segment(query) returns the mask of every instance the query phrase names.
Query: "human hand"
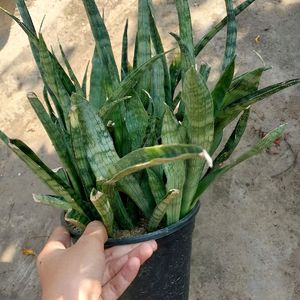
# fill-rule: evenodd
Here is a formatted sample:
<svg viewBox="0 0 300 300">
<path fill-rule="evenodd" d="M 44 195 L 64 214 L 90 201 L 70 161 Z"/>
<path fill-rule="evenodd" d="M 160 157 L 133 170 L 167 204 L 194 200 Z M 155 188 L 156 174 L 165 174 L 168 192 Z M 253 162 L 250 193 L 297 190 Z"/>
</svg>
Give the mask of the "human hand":
<svg viewBox="0 0 300 300">
<path fill-rule="evenodd" d="M 104 244 L 107 239 L 107 234 L 104 226 L 101 222 L 95 221 L 89 224 L 84 232 L 77 242 L 71 246 L 71 239 L 67 230 L 63 227 L 59 227 L 54 230 L 45 246 L 39 255 L 37 261 L 37 266 L 42 288 L 43 296 L 43 300 L 115 300 L 124 292 L 137 275 L 140 267 L 153 253 L 157 248 L 156 241 L 151 241 L 138 244 L 112 247 L 108 249 L 104 249 Z"/>
</svg>

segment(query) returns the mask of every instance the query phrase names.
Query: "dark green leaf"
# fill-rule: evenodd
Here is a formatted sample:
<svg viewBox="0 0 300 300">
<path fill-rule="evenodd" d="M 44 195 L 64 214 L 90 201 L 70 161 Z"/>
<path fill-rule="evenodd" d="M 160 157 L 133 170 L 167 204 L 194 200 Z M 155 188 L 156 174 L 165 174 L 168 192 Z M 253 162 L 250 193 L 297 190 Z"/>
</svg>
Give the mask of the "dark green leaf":
<svg viewBox="0 0 300 300">
<path fill-rule="evenodd" d="M 175 189 L 169 191 L 165 198 L 161 200 L 154 210 L 154 211 L 149 221 L 147 228 L 149 232 L 156 230 L 163 218 L 169 206 L 176 197 L 178 195 L 179 191 Z"/>
<path fill-rule="evenodd" d="M 214 38 L 217 33 L 225 27 L 228 21 L 228 17 L 227 16 L 223 19 L 216 25 L 202 38 L 200 40 L 195 46 L 194 49 L 194 53 L 196 57 L 204 48 L 208 43 L 208 42 Z M 242 12 L 250 5 L 256 0 L 246 0 L 233 10 L 236 17 L 238 15 Z"/>
<path fill-rule="evenodd" d="M 110 38 L 103 20 L 101 16 L 94 0 L 83 0 L 83 2 L 90 24 L 95 41 L 96 45 L 96 50 L 98 55 L 101 59 L 102 63 L 104 69 L 103 72 L 107 72 L 110 80 L 110 84 L 114 87 L 118 86 L 119 80 L 118 72 L 111 45 Z"/>
<path fill-rule="evenodd" d="M 113 165 L 110 168 L 108 172 L 110 174 L 109 178 L 106 182 L 106 184 L 113 184 L 125 177 L 133 173 L 153 166 L 162 164 L 178 160 L 195 159 L 199 159 L 203 158 L 202 153 L 203 149 L 199 146 L 194 145 L 178 144 L 171 145 L 159 145 L 151 147 L 147 147 L 136 150 L 131 152 L 119 160 Z"/>
<path fill-rule="evenodd" d="M 199 75 L 193 67 L 188 70 L 185 76 L 183 83 L 182 99 L 183 99 L 185 106 L 185 114 L 184 125 L 186 126 L 189 143 L 200 145 L 209 152 L 210 150 L 214 135 L 214 115 L 213 100 L 206 84 L 200 74 Z M 187 176 L 184 189 L 182 209 L 181 214 L 185 215 L 188 211 L 199 181 L 201 177 L 205 162 L 195 160 L 187 161 Z"/>
<path fill-rule="evenodd" d="M 216 85 L 211 94 L 214 102 L 214 111 L 217 112 L 223 106 L 224 98 L 231 84 L 233 78 L 235 66 L 235 56 L 229 65 L 226 67 L 223 73 L 220 77 Z"/>
<path fill-rule="evenodd" d="M 227 33 L 226 46 L 223 63 L 222 70 L 224 71 L 230 63 L 234 60 L 236 47 L 237 33 L 237 29 L 234 10 L 232 0 L 225 0 L 226 5 L 227 17 L 228 22 L 227 23 Z"/>
<path fill-rule="evenodd" d="M 184 0 L 176 0 L 176 6 L 178 18 L 179 23 L 180 37 L 183 43 L 186 45 L 189 52 L 191 56 L 194 56 L 193 53 L 194 48 L 193 39 L 192 23 L 191 18 L 190 12 L 189 5 L 188 1 Z"/>
<path fill-rule="evenodd" d="M 253 156 L 257 155 L 267 148 L 272 145 L 273 142 L 281 136 L 286 126 L 282 125 L 272 131 L 268 133 L 265 137 L 247 151 L 232 162 L 225 166 L 215 168 L 212 172 L 208 173 L 200 182 L 198 186 L 197 190 L 195 194 L 193 203 L 191 207 L 197 202 L 200 196 L 206 189 L 216 178 L 216 177 L 225 173 L 240 163 Z"/>
<path fill-rule="evenodd" d="M 127 18 L 126 22 L 123 35 L 122 46 L 122 51 L 121 70 L 121 80 L 125 80 L 124 79 L 127 75 L 129 72 L 128 63 L 129 65 L 128 56 L 128 20 Z"/>
</svg>

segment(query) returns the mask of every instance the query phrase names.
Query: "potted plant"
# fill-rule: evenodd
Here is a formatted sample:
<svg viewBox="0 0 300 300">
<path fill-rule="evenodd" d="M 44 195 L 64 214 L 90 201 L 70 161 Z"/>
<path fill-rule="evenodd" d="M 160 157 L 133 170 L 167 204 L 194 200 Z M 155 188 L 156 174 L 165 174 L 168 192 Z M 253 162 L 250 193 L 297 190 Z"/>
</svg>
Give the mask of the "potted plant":
<svg viewBox="0 0 300 300">
<path fill-rule="evenodd" d="M 91 72 L 87 67 L 82 84 L 78 81 L 61 46 L 60 48 L 64 66 L 60 64 L 54 53 L 47 46 L 41 32 L 36 32 L 24 0 L 16 0 L 22 21 L 3 9 L 1 9 L 18 23 L 28 36 L 33 54 L 44 83 L 43 103 L 34 93 L 28 93 L 28 99 L 50 138 L 62 164 L 61 168 L 53 170 L 46 166 L 31 149 L 20 140 L 11 139 L 0 131 L 0 139 L 27 164 L 53 191 L 54 195 L 34 195 L 35 201 L 63 209 L 63 219 L 73 235 L 78 237 L 90 220 L 101 220 L 105 225 L 110 237 L 107 247 L 153 239 L 157 240 L 159 249 L 142 269 L 138 277 L 124 295 L 122 299 L 139 299 L 143 296 L 151 295 L 151 299 L 188 299 L 191 240 L 195 217 L 199 209 L 199 197 L 214 180 L 241 162 L 259 153 L 271 145 L 283 132 L 285 125 L 280 126 L 269 133 L 246 152 L 233 160 L 229 159 L 242 137 L 248 122 L 251 105 L 288 87 L 300 82 L 300 77 L 259 89 L 260 76 L 268 69 L 261 67 L 240 75 L 235 75 L 235 53 L 237 32 L 235 17 L 256 0 L 247 0 L 235 8 L 230 0 L 225 0 L 227 17 L 217 24 L 197 44 L 193 40 L 192 27 L 188 2 L 184 0 L 175 0 L 179 23 L 179 34 L 171 33 L 181 50 L 165 52 L 155 21 L 151 0 L 138 0 L 138 22 L 133 63 L 129 64 L 128 57 L 127 21 L 124 30 L 122 48 L 121 71 L 118 71 L 108 33 L 94 0 L 82 0 L 90 23 L 95 42 Z M 222 71 L 212 90 L 206 86 L 211 68 L 206 64 L 196 65 L 196 58 L 210 40 L 227 24 L 227 36 Z M 238 118 L 238 120 L 229 138 L 224 141 L 223 129 Z"/>
</svg>

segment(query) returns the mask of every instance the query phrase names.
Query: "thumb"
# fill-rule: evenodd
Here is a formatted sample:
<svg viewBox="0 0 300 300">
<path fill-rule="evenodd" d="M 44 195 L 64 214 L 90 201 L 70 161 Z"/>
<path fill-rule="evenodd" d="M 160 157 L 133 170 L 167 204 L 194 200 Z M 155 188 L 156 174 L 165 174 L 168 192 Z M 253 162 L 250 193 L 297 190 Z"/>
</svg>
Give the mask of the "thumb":
<svg viewBox="0 0 300 300">
<path fill-rule="evenodd" d="M 55 229 L 50 236 L 40 255 L 41 256 L 47 255 L 51 253 L 56 250 L 63 250 L 71 246 L 71 240 L 70 235 L 66 228 L 62 227 L 64 226 L 60 226 L 56 228 Z"/>
<path fill-rule="evenodd" d="M 105 242 L 107 241 L 108 237 L 106 229 L 102 222 L 98 221 L 92 221 L 94 222 L 90 222 L 87 226 L 81 237 L 79 238 L 78 242 L 86 241 L 86 240 L 91 238 L 89 237 L 94 237 L 97 242 L 104 245 Z"/>
</svg>

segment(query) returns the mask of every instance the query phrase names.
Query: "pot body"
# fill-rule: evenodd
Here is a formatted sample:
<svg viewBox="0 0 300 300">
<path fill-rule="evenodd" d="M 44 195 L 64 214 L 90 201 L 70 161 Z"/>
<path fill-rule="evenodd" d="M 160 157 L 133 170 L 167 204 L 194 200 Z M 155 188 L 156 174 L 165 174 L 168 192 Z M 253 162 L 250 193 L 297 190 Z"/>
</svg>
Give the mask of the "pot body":
<svg viewBox="0 0 300 300">
<path fill-rule="evenodd" d="M 195 217 L 200 207 L 198 203 L 189 214 L 177 223 L 151 233 L 136 237 L 120 239 L 109 239 L 105 246 L 110 247 L 117 245 L 132 244 L 155 239 L 158 244 L 158 249 L 148 261 L 142 266 L 138 275 L 133 282 L 125 292 L 119 299 L 124 300 L 187 300 L 189 296 L 190 262 L 192 246 L 192 234 L 194 229 Z"/>
</svg>

